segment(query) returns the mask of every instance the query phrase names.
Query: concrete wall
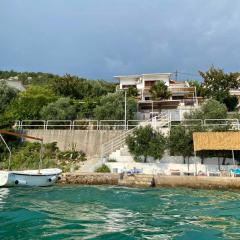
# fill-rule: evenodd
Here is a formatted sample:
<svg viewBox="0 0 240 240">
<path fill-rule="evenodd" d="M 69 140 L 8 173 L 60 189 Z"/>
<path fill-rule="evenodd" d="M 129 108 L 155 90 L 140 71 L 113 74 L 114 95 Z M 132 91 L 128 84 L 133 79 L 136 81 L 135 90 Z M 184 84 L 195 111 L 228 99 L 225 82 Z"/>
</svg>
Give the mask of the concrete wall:
<svg viewBox="0 0 240 240">
<path fill-rule="evenodd" d="M 148 174 L 139 174 L 131 176 L 124 175 L 122 178 L 119 174 L 103 173 L 91 173 L 93 174 L 85 173 L 68 173 L 61 179 L 60 183 L 65 184 L 75 184 L 100 185 L 104 184 L 113 185 L 129 186 L 136 187 L 149 187 L 153 178 L 154 178 L 155 186 L 158 187 L 187 187 L 194 188 L 217 189 L 240 189 L 240 178 L 236 177 L 218 177 L 196 176 L 164 176 Z"/>
<path fill-rule="evenodd" d="M 66 173 L 61 180 L 60 183 L 67 184 L 74 184 L 101 185 L 105 184 L 110 185 L 118 185 L 119 178 L 119 174 L 107 173 Z"/>
<path fill-rule="evenodd" d="M 26 130 L 26 134 L 37 137 L 43 138 L 45 143 L 57 142 L 57 146 L 58 146 L 60 150 L 70 150 L 73 146 L 77 150 L 81 150 L 85 152 L 89 158 L 97 154 L 100 155 L 101 151 L 101 146 L 108 141 L 124 132 L 123 130 L 113 130 L 109 131 L 105 130 L 73 130 L 75 131 L 69 130 L 49 130 L 35 129 L 33 130 Z"/>
<path fill-rule="evenodd" d="M 214 173 L 219 171 L 219 170 L 228 172 L 229 173 L 231 169 L 235 167 L 234 165 L 222 165 L 218 166 L 217 164 L 208 164 L 210 165 L 204 164 L 187 164 L 165 163 L 144 163 L 134 162 L 130 163 L 116 162 L 108 162 L 106 163 L 111 170 L 111 172 L 118 173 L 119 173 L 131 170 L 135 168 L 136 169 L 140 170 L 142 173 L 147 174 L 158 174 L 171 175 L 172 170 L 173 171 L 180 171 L 182 176 L 185 173 L 190 172 L 194 174 L 199 174 L 201 173 L 207 175 L 210 173 Z"/>
</svg>

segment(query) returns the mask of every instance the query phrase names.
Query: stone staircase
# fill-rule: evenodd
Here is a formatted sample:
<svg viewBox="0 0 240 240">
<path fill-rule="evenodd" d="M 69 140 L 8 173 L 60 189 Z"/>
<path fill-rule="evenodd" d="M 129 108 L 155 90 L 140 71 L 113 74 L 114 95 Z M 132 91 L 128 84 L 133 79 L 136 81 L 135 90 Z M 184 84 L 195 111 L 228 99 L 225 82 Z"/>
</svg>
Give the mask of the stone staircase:
<svg viewBox="0 0 240 240">
<path fill-rule="evenodd" d="M 170 120 L 168 115 L 166 114 L 161 114 L 158 116 L 156 116 L 150 119 L 140 123 L 140 124 L 133 128 L 129 130 L 112 139 L 104 144 L 103 144 L 101 152 L 101 158 L 109 158 L 112 153 L 112 157 L 114 160 L 114 154 L 115 156 L 118 154 L 122 154 L 121 150 L 126 150 L 125 145 L 126 147 L 126 138 L 133 133 L 135 129 L 141 126 L 145 126 L 150 125 L 156 130 L 159 131 L 164 132 L 163 130 L 166 125 L 168 130 L 169 128 Z M 128 152 L 127 155 L 126 155 L 130 160 Z M 120 152 L 117 151 L 119 150 Z"/>
<path fill-rule="evenodd" d="M 113 152 L 109 155 L 109 159 L 112 159 L 118 161 L 125 162 L 123 163 L 133 162 L 134 160 L 128 149 L 128 147 L 129 146 L 125 145 L 124 146 L 117 150 Z"/>
<path fill-rule="evenodd" d="M 101 156 L 97 155 L 93 156 L 88 160 L 85 162 L 83 162 L 80 168 L 77 172 L 94 172 L 96 168 L 100 166 L 104 161 L 105 163 L 107 159 L 111 159 L 122 162 L 128 163 L 133 162 L 133 158 L 129 152 L 126 143 L 126 138 L 133 133 L 134 129 L 138 128 L 140 126 L 146 126 L 149 124 L 154 128 L 159 131 L 164 127 L 169 126 L 169 119 L 168 115 L 163 115 L 163 114 L 158 116 L 143 122 L 142 122 L 134 128 L 131 129 L 126 131 L 118 136 L 113 138 L 109 141 L 103 144 L 101 152 Z"/>
<path fill-rule="evenodd" d="M 150 174 L 137 174 L 133 175 L 123 175 L 123 177 L 119 179 L 119 185 L 124 186 L 131 186 L 146 187 L 150 187 L 150 186 L 154 187 L 155 186 L 154 182 L 155 184 L 154 176 Z"/>
</svg>

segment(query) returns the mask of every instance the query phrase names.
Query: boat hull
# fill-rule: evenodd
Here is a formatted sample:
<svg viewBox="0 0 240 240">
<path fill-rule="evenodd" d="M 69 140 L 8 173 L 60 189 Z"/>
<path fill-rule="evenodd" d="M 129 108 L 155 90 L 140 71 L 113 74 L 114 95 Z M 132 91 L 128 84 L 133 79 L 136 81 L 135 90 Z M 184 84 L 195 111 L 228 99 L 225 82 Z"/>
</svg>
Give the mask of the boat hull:
<svg viewBox="0 0 240 240">
<path fill-rule="evenodd" d="M 31 187 L 38 186 L 48 186 L 52 185 L 58 181 L 60 176 L 63 170 L 59 169 L 55 168 L 56 169 L 42 169 L 39 174 L 38 170 L 15 171 L 0 171 L 0 186 L 3 187 L 12 187 L 12 186 L 16 187 L 21 186 L 21 187 L 26 186 L 33 186 Z"/>
</svg>

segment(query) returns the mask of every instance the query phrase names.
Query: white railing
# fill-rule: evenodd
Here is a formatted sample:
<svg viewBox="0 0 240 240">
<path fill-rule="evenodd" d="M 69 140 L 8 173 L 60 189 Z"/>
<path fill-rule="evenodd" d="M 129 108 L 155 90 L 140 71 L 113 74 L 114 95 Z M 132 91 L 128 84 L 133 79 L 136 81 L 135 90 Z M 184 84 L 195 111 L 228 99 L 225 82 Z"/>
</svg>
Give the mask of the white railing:
<svg viewBox="0 0 240 240">
<path fill-rule="evenodd" d="M 38 128 L 36 129 L 45 129 L 46 123 L 46 121 L 44 120 L 23 120 L 21 121 L 16 121 L 15 126 L 18 128 L 22 129 L 27 128 L 34 129 Z"/>
<path fill-rule="evenodd" d="M 239 130 L 239 120 L 237 119 L 205 119 L 203 124 L 204 126 L 213 127 L 220 127 L 229 126 L 231 130 Z"/>
<path fill-rule="evenodd" d="M 72 130 L 80 130 L 78 129 L 82 130 L 86 129 L 87 130 L 98 130 L 98 120 L 74 120 L 72 126 Z"/>
<path fill-rule="evenodd" d="M 160 115 L 161 117 L 161 121 L 158 120 L 158 117 L 154 117 L 149 120 L 145 121 L 141 120 L 128 120 L 126 124 L 124 120 L 73 120 L 75 121 L 67 120 L 26 120 L 18 121 L 20 120 L 15 121 L 14 127 L 18 130 L 31 129 L 42 129 L 46 130 L 55 129 L 78 130 L 130 130 L 135 127 L 139 125 L 143 126 L 149 121 L 153 121 L 152 126 L 156 128 L 156 129 L 164 127 L 172 127 L 176 126 L 180 124 L 183 126 L 195 126 L 199 125 L 205 127 L 211 128 L 218 127 L 225 127 L 223 126 L 229 127 L 229 130 L 240 130 L 240 124 L 238 119 L 204 119 L 206 120 L 198 119 L 188 119 L 180 121 L 171 121 L 171 114 L 164 113 Z"/>
<path fill-rule="evenodd" d="M 52 126 L 54 129 L 65 128 L 71 130 L 72 128 L 72 121 L 70 120 L 48 120 L 46 123 L 46 128 L 45 126 L 46 131 L 48 129 L 52 129 Z"/>
<path fill-rule="evenodd" d="M 127 129 L 127 124 L 125 127 L 125 120 L 100 120 L 99 123 L 99 130 L 123 130 Z"/>
<path fill-rule="evenodd" d="M 101 154 L 102 159 L 107 156 L 111 153 L 119 149 L 125 145 L 126 140 L 127 136 L 131 135 L 135 129 L 139 127 L 140 126 L 146 126 L 150 124 L 151 124 L 152 127 L 156 129 L 166 126 L 170 126 L 169 116 L 165 114 L 161 114 L 161 115 L 153 117 L 153 118 L 139 123 L 138 125 L 126 131 L 107 142 L 102 145 Z"/>
</svg>

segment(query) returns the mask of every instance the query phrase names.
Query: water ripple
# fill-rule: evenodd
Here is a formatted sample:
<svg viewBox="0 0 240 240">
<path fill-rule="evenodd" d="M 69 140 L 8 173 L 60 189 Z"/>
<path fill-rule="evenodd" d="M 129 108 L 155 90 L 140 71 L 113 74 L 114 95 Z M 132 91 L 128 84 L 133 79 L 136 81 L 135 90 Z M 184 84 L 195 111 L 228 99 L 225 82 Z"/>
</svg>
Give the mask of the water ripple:
<svg viewBox="0 0 240 240">
<path fill-rule="evenodd" d="M 165 239 L 240 239 L 240 217 L 239 212 L 240 204 L 239 202 L 240 192 L 234 191 L 195 190 L 182 188 L 140 189 L 113 187 L 59 186 L 45 188 L 18 188 L 0 189 L 0 236 L 2 240 L 9 239 Z"/>
</svg>

